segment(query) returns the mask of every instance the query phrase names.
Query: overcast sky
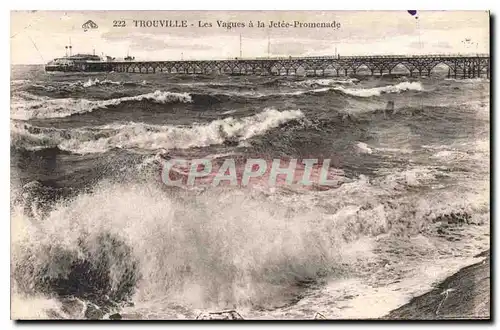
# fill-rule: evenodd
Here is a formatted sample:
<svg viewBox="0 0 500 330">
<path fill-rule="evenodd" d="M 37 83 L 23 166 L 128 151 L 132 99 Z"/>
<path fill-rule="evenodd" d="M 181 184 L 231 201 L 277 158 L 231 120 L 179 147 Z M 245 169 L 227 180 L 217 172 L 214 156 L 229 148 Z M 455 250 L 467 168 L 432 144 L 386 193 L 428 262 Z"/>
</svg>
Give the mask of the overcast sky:
<svg viewBox="0 0 500 330">
<path fill-rule="evenodd" d="M 74 53 L 92 53 L 109 55 L 118 58 L 126 56 L 128 52 L 139 60 L 179 60 L 181 56 L 185 59 L 222 59 L 239 57 L 241 36 L 241 48 L 243 57 L 268 56 L 268 39 L 270 43 L 270 56 L 301 56 L 334 55 L 336 50 L 340 55 L 410 54 L 439 53 L 489 53 L 489 14 L 484 11 L 419 11 L 417 20 L 406 11 L 304 11 L 244 11 L 232 12 L 210 11 L 41 11 L 21 12 L 11 12 L 11 64 L 29 64 L 44 63 L 54 58 L 63 56 L 70 37 Z M 268 28 L 269 21 L 315 23 L 340 23 L 340 28 Z M 136 27 L 133 20 L 186 20 L 188 27 Z M 245 23 L 245 27 L 228 29 L 218 26 L 217 21 Z M 90 19 L 99 27 L 85 31 L 81 26 Z M 113 27 L 113 21 L 125 21 L 125 27 Z M 212 24 L 212 27 L 199 27 L 199 21 Z M 265 27 L 257 28 L 257 21 L 263 22 Z M 247 26 L 251 20 L 255 27 Z"/>
</svg>

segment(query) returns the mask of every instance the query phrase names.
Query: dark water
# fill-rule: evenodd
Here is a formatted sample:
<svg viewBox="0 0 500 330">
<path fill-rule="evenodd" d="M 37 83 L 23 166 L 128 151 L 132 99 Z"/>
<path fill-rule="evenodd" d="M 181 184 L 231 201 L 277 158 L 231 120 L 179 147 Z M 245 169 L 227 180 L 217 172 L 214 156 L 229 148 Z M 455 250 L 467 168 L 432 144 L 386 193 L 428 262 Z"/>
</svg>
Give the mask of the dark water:
<svg viewBox="0 0 500 330">
<path fill-rule="evenodd" d="M 443 78 L 367 77 L 348 78 L 324 77 L 191 76 L 151 74 L 47 74 L 39 67 L 13 67 L 11 84 L 11 125 L 13 306 L 32 306 L 17 313 L 23 317 L 83 317 L 81 310 L 70 311 L 66 306 L 70 297 L 99 305 L 107 311 L 120 310 L 127 318 L 194 318 L 201 311 L 235 308 L 246 318 L 312 318 L 317 311 L 329 317 L 377 317 L 402 304 L 412 296 L 430 288 L 434 281 L 475 260 L 471 257 L 489 245 L 489 80 L 447 80 Z M 298 187 L 222 188 L 170 190 L 161 183 L 158 173 L 158 153 L 166 150 L 177 158 L 330 158 L 338 176 L 339 186 L 328 190 L 308 190 Z"/>
</svg>

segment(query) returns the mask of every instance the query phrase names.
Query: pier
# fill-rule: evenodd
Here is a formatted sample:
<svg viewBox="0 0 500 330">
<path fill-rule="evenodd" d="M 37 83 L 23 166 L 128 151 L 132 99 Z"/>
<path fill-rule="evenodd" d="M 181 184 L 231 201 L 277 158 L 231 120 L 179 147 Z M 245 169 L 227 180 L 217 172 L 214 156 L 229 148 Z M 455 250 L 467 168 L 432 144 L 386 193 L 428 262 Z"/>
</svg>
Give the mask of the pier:
<svg viewBox="0 0 500 330">
<path fill-rule="evenodd" d="M 448 78 L 468 78 L 483 77 L 490 78 L 490 57 L 486 54 L 477 54 L 475 55 L 394 55 L 372 56 L 331 56 L 309 57 L 250 58 L 219 60 L 188 60 L 166 61 L 117 61 L 93 63 L 87 66 L 86 71 L 107 71 L 137 73 L 213 74 L 250 75 L 289 75 L 304 74 L 321 76 L 325 75 L 344 76 L 359 74 L 363 70 L 366 74 L 373 75 L 391 74 L 398 69 L 409 76 L 430 76 L 437 65 L 448 69 Z"/>
</svg>

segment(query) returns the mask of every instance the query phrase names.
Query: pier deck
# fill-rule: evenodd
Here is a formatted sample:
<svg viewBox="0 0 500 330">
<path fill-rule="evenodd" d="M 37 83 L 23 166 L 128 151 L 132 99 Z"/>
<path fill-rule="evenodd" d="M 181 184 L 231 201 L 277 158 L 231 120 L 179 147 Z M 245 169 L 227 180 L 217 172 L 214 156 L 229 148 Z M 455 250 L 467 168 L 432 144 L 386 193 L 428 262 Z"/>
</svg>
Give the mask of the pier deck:
<svg viewBox="0 0 500 330">
<path fill-rule="evenodd" d="M 371 75 L 391 74 L 397 68 L 404 69 L 411 76 L 430 76 L 433 69 L 440 65 L 448 67 L 448 76 L 456 78 L 490 77 L 490 57 L 486 54 L 478 54 L 476 55 L 409 55 L 364 56 L 281 57 L 277 58 L 263 58 L 215 60 L 146 61 L 119 61 L 92 63 L 86 71 L 108 71 L 138 73 L 161 73 L 200 74 L 285 75 L 299 74 L 303 72 L 311 72 L 315 75 L 328 75 L 346 76 L 350 74 L 357 74 L 362 68 Z"/>
</svg>

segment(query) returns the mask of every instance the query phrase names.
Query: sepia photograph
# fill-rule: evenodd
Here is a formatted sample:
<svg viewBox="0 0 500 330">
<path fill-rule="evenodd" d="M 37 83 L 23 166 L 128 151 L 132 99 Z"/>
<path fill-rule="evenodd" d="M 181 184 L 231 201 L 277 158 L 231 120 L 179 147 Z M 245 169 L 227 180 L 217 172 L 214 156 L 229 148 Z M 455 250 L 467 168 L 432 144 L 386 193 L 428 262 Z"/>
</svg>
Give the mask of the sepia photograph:
<svg viewBox="0 0 500 330">
<path fill-rule="evenodd" d="M 490 320 L 490 112 L 490 11 L 439 10 L 342 11 L 64 11 L 19 10 L 10 12 L 10 316 L 12 320 L 354 320 Z"/>
</svg>

